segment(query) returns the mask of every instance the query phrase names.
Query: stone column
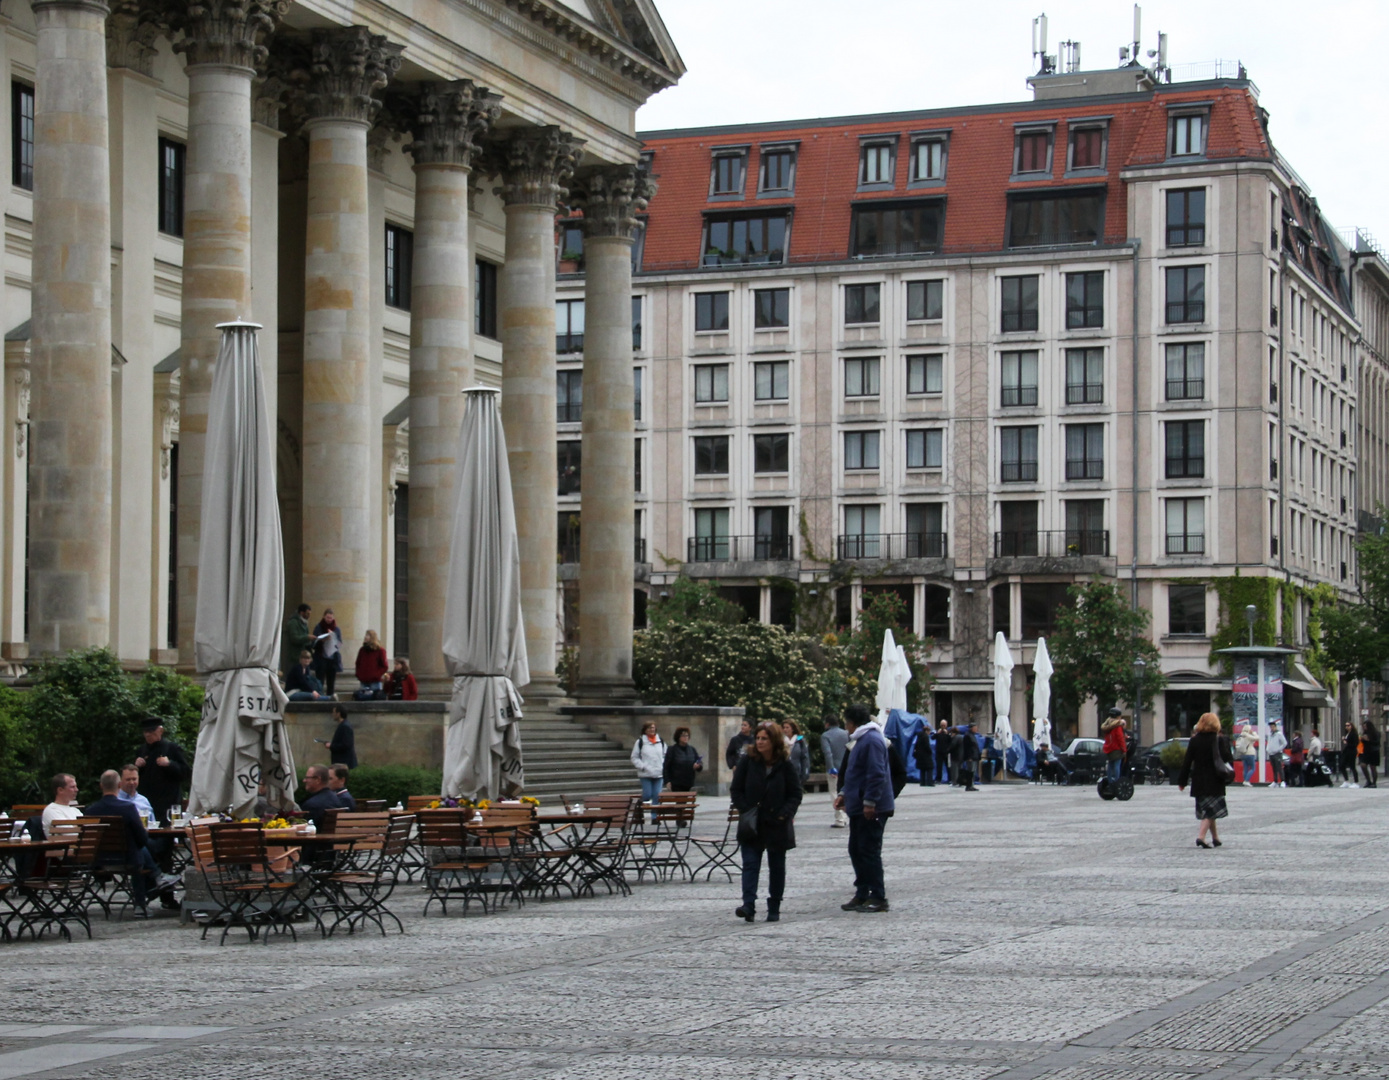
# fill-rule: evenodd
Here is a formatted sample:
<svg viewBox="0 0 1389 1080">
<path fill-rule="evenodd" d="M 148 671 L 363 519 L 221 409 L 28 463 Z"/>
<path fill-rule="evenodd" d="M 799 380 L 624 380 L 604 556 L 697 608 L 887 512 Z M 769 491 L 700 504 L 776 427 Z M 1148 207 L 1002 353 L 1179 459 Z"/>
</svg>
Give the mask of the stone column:
<svg viewBox="0 0 1389 1080">
<path fill-rule="evenodd" d="M 634 570 L 634 442 L 631 307 L 631 250 L 640 213 L 656 189 L 653 181 L 635 165 L 601 167 L 586 175 L 581 183 L 584 219 L 586 284 L 584 368 L 582 522 L 580 537 L 580 700 L 605 701 L 634 696 L 631 677 Z"/>
<path fill-rule="evenodd" d="M 220 345 L 219 323 L 251 317 L 252 80 L 266 56 L 265 41 L 289 6 L 289 0 L 204 0 L 199 4 L 168 3 L 170 25 L 181 32 L 175 48 L 185 54 L 188 83 L 188 133 L 185 174 L 180 360 L 180 427 L 177 523 L 177 636 L 181 666 L 191 670 L 197 597 L 201 501 L 208 405 L 214 364 Z"/>
<path fill-rule="evenodd" d="M 32 264 L 32 368 L 29 561 L 31 653 L 46 654 L 109 643 L 112 446 L 110 287 L 110 188 L 105 20 L 109 9 L 98 0 L 35 0 L 32 7 L 37 26 Z"/>
<path fill-rule="evenodd" d="M 314 32 L 304 102 L 308 145 L 307 220 L 303 346 L 303 599 L 319 614 L 326 606 L 334 609 L 348 648 L 374 625 L 370 608 L 371 458 L 380 434 L 372 430 L 370 403 L 371 247 L 375 241 L 369 227 L 367 133 L 380 104 L 373 96 L 399 67 L 402 48 L 360 26 Z"/>
<path fill-rule="evenodd" d="M 502 175 L 506 220 L 506 261 L 500 273 L 498 323 L 503 349 L 502 417 L 506 437 L 520 547 L 522 604 L 531 680 L 525 694 L 528 700 L 561 696 L 555 670 L 557 543 L 555 265 L 555 211 L 581 152 L 582 142 L 553 127 L 519 131 L 496 147 L 496 166 Z"/>
<path fill-rule="evenodd" d="M 410 108 L 412 141 L 406 148 L 415 160 L 415 203 L 411 311 L 409 450 L 410 469 L 408 593 L 410 660 L 424 697 L 448 697 L 452 681 L 445 672 L 442 650 L 442 625 L 454 511 L 457 451 L 464 404 L 461 391 L 473 383 L 473 272 L 469 228 L 468 186 L 472 163 L 481 138 L 500 113 L 499 97 L 467 80 L 425 84 Z"/>
</svg>

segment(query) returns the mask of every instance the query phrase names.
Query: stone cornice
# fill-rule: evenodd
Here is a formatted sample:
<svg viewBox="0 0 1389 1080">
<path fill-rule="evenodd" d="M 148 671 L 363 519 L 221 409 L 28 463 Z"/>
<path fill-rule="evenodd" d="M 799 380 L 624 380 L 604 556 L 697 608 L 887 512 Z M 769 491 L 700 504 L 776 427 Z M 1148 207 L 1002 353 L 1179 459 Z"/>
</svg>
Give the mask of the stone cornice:
<svg viewBox="0 0 1389 1080">
<path fill-rule="evenodd" d="M 400 99 L 412 140 L 404 149 L 414 158 L 416 166 L 447 165 L 470 168 L 474 158 L 482 149 L 482 140 L 501 113 L 501 96 L 468 80 L 422 83 L 416 96 Z"/>
<path fill-rule="evenodd" d="M 489 144 L 486 160 L 488 171 L 501 177 L 502 185 L 494 190 L 508 205 L 530 205 L 554 209 L 568 196 L 568 185 L 582 153 L 583 141 L 552 125 L 536 128 L 515 130 Z"/>
<path fill-rule="evenodd" d="M 178 32 L 174 40 L 174 50 L 185 54 L 187 66 L 216 65 L 256 69 L 263 67 L 267 57 L 267 41 L 291 6 L 289 0 L 162 0 L 160 7 L 163 18 L 171 29 Z"/>
<path fill-rule="evenodd" d="M 675 84 L 679 76 L 663 64 L 645 55 L 638 50 L 594 31 L 558 5 L 547 0 L 497 0 L 500 4 L 543 28 L 561 41 L 583 52 L 611 70 L 640 85 L 651 94 Z M 483 6 L 475 0 L 475 6 Z"/>
<path fill-rule="evenodd" d="M 585 171 L 575 184 L 576 193 L 574 201 L 582 207 L 585 235 L 592 238 L 613 237 L 634 241 L 638 224 L 637 214 L 644 210 L 656 191 L 655 181 L 637 165 L 615 165 L 598 167 Z"/>
<path fill-rule="evenodd" d="M 404 46 L 388 42 L 385 36 L 371 33 L 367 27 L 355 26 L 312 31 L 306 42 L 289 43 L 282 54 L 277 47 L 276 73 L 296 89 L 293 102 L 297 114 L 307 123 L 317 120 L 345 120 L 371 124 L 382 104 L 373 94 L 384 86 L 400 67 Z"/>
</svg>

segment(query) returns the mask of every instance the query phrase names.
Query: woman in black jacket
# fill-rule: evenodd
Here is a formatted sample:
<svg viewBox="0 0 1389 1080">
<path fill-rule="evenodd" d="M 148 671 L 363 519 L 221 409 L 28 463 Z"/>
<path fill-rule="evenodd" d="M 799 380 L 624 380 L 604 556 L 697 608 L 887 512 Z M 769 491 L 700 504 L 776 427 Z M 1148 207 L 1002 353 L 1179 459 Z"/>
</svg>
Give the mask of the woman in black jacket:
<svg viewBox="0 0 1389 1080">
<path fill-rule="evenodd" d="M 1357 762 L 1359 757 L 1361 737 L 1359 731 L 1352 722 L 1346 722 L 1343 731 L 1343 740 L 1339 760 L 1339 767 L 1343 780 L 1341 787 L 1358 787 Z"/>
<path fill-rule="evenodd" d="M 675 743 L 668 748 L 664 760 L 664 779 L 669 790 L 677 792 L 688 792 L 694 790 L 696 773 L 703 770 L 702 757 L 695 748 L 690 745 L 690 728 L 680 727 L 675 730 Z"/>
<path fill-rule="evenodd" d="M 767 921 L 779 921 L 779 911 L 784 892 L 786 851 L 795 847 L 793 819 L 802 799 L 802 789 L 796 769 L 792 766 L 784 736 L 779 727 L 769 723 L 758 727 L 752 744 L 739 760 L 730 788 L 732 802 L 741 815 L 738 832 L 742 861 L 742 904 L 734 913 L 751 923 L 755 918 L 755 903 L 763 853 L 767 855 L 769 882 Z"/>
<path fill-rule="evenodd" d="M 1381 747 L 1379 731 L 1371 720 L 1367 719 L 1362 722 L 1361 739 L 1360 768 L 1365 780 L 1365 787 L 1377 787 L 1377 770 Z"/>
<path fill-rule="evenodd" d="M 1233 769 L 1233 755 L 1229 744 L 1220 733 L 1220 721 L 1214 713 L 1204 713 L 1198 721 L 1187 747 L 1185 760 L 1177 782 L 1182 791 L 1190 783 L 1198 824 L 1196 846 L 1207 849 L 1213 846 L 1204 841 L 1208 831 L 1215 847 L 1221 846 L 1215 822 L 1228 814 L 1225 797 L 1227 777 L 1215 764 L 1217 757 Z"/>
</svg>

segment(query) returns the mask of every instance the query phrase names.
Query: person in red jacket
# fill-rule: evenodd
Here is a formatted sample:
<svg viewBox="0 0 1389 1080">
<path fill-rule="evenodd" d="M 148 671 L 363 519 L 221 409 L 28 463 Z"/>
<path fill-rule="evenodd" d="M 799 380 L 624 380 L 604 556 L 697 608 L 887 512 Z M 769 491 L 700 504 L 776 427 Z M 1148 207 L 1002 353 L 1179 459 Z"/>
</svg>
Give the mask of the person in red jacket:
<svg viewBox="0 0 1389 1080">
<path fill-rule="evenodd" d="M 1127 754 L 1126 721 L 1117 708 L 1110 708 L 1108 717 L 1100 729 L 1106 735 L 1101 749 L 1106 757 L 1106 777 L 1116 784 L 1120 777 L 1122 764 Z"/>
<path fill-rule="evenodd" d="M 386 681 L 386 695 L 388 699 L 411 701 L 418 699 L 418 690 L 415 678 L 411 672 L 408 659 L 399 656 L 395 661 L 394 670 Z"/>
<path fill-rule="evenodd" d="M 388 676 L 389 666 L 385 650 L 374 630 L 367 630 L 364 638 L 364 642 L 357 654 L 355 666 L 355 674 L 360 684 L 359 698 L 367 698 L 381 694 L 383 680 Z"/>
</svg>

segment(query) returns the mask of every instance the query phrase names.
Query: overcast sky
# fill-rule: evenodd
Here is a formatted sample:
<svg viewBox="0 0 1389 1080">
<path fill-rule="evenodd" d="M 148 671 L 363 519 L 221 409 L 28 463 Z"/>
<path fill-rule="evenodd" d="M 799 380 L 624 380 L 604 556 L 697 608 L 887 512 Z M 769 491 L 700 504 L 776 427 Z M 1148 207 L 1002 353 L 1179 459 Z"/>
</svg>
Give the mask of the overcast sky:
<svg viewBox="0 0 1389 1080">
<path fill-rule="evenodd" d="M 1030 99 L 1032 18 L 1045 10 L 1049 18 L 1049 53 L 1065 39 L 1081 41 L 1083 69 L 1118 66 L 1118 48 L 1132 38 L 1132 5 L 1121 0 L 927 2 L 906 0 L 655 0 L 689 71 L 677 87 L 661 92 L 637 113 L 640 130 L 946 107 Z M 1389 109 L 1379 45 L 1389 46 L 1389 3 L 1351 0 L 1232 0 L 1166 0 L 1143 5 L 1143 49 L 1156 48 L 1158 30 L 1168 33 L 1171 66 L 1214 60 L 1243 60 L 1268 111 L 1274 143 L 1311 188 L 1332 226 L 1365 226 L 1389 248 L 1389 215 L 1385 179 L 1389 172 Z"/>
</svg>

